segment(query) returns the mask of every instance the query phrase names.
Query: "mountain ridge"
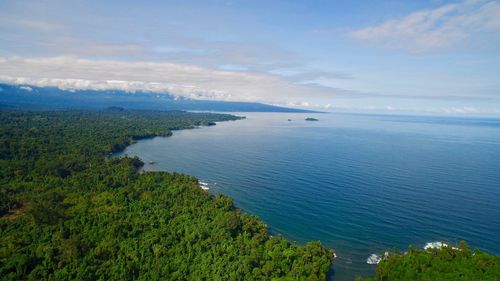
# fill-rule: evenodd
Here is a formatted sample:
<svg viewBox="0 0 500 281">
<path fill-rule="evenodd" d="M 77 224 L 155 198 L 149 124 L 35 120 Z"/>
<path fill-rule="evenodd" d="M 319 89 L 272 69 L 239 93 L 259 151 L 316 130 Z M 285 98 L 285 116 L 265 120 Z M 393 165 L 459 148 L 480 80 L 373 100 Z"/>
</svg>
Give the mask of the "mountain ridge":
<svg viewBox="0 0 500 281">
<path fill-rule="evenodd" d="M 6 107 L 59 108 L 84 109 L 101 109 L 115 106 L 130 109 L 161 110 L 215 111 L 228 112 L 277 112 L 300 113 L 312 113 L 316 111 L 283 107 L 254 102 L 240 102 L 208 100 L 197 100 L 174 96 L 168 93 L 157 93 L 141 91 L 139 92 L 129 92 L 122 90 L 67 90 L 56 87 L 41 87 L 25 84 L 14 84 L 0 83 L 0 106 Z"/>
</svg>

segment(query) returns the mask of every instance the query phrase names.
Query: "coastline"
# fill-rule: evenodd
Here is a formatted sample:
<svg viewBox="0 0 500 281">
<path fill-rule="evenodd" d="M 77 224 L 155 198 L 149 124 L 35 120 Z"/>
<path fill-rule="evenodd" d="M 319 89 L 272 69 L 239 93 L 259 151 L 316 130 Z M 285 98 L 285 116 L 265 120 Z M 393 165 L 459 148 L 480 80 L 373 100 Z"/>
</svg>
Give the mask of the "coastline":
<svg viewBox="0 0 500 281">
<path fill-rule="evenodd" d="M 224 112 L 213 112 L 219 114 L 228 115 L 236 118 L 235 119 L 227 120 L 223 120 L 210 122 L 189 128 L 175 129 L 169 129 L 168 133 L 164 135 L 155 134 L 155 135 L 140 136 L 139 138 L 135 138 L 120 150 L 111 152 L 108 156 L 112 158 L 130 157 L 123 152 L 130 146 L 139 142 L 139 141 L 150 140 L 156 138 L 169 138 L 174 136 L 174 131 L 205 129 L 216 126 L 218 122 L 234 122 L 246 119 L 246 116 L 239 116 Z M 154 161 L 145 162 L 142 158 L 138 157 L 142 164 L 142 165 L 136 169 L 139 174 L 146 173 L 160 173 L 164 172 L 171 173 L 176 173 L 173 171 L 149 171 L 145 169 L 146 164 L 151 166 L 158 163 Z M 328 250 L 332 251 L 332 256 L 326 280 L 332 280 L 335 271 L 333 265 L 334 260 L 338 258 L 334 248 L 324 247 Z M 208 185 L 199 185 L 206 182 L 190 174 L 180 173 L 181 174 L 192 177 L 196 180 L 197 186 L 204 192 L 208 193 L 211 199 L 215 199 L 216 195 L 210 193 Z M 237 206 L 234 206 L 235 211 L 255 217 L 263 223 L 265 227 L 269 229 L 268 225 L 260 218 L 256 215 L 246 211 L 246 210 Z M 299 243 L 288 238 L 280 233 L 276 234 L 269 234 L 270 237 L 275 236 L 283 237 L 289 243 L 296 243 L 303 247 L 308 243 Z M 192 112 L 195 113 L 205 113 L 212 114 L 212 112 Z M 325 113 L 323 112 L 314 112 L 317 113 Z M 151 162 L 155 162 L 152 165 Z M 322 241 L 315 241 L 318 242 Z"/>
<path fill-rule="evenodd" d="M 230 122 L 209 130 L 192 131 L 188 130 L 176 135 L 176 138 L 158 138 L 154 140 L 147 140 L 130 148 L 127 153 L 158 162 L 153 166 L 146 167 L 150 170 L 173 171 L 194 175 L 201 180 L 218 182 L 210 192 L 230 195 L 240 208 L 251 214 L 256 214 L 266 222 L 273 233 L 280 233 L 292 241 L 298 241 L 302 244 L 311 240 L 321 240 L 327 247 L 335 249 L 339 259 L 334 262 L 335 280 L 350 280 L 337 277 L 352 272 L 361 272 L 360 276 L 370 276 L 377 266 L 367 264 L 367 258 L 372 254 L 383 255 L 385 249 L 399 249 L 404 252 L 410 244 L 419 249 L 430 241 L 445 241 L 451 245 L 456 245 L 461 239 L 446 239 L 458 236 L 439 229 L 442 235 L 430 235 L 424 231 L 417 237 L 408 237 L 408 232 L 401 232 L 402 238 L 392 237 L 391 232 L 384 232 L 378 236 L 371 235 L 390 226 L 386 224 L 379 225 L 379 229 L 366 228 L 366 224 L 377 220 L 378 208 L 375 212 L 363 213 L 363 218 L 355 224 L 347 224 L 329 207 L 336 206 L 342 208 L 348 206 L 334 198 L 357 198 L 343 192 L 336 196 L 319 198 L 312 194 L 295 202 L 297 191 L 316 190 L 316 193 L 333 194 L 340 193 L 336 189 L 332 189 L 310 177 L 306 179 L 315 185 L 304 185 L 304 181 L 294 175 L 314 173 L 318 170 L 293 160 L 298 158 L 294 156 L 281 157 L 284 153 L 297 152 L 292 155 L 303 155 L 304 151 L 315 155 L 322 150 L 313 145 L 317 137 L 330 131 L 338 137 L 322 142 L 323 146 L 339 153 L 340 148 L 350 145 L 359 135 L 353 135 L 349 126 L 363 121 L 364 126 L 363 131 L 375 121 L 389 131 L 397 119 L 386 120 L 370 119 L 366 121 L 364 116 L 352 116 L 338 115 L 324 116 L 319 123 L 306 123 L 302 115 L 270 114 L 257 113 L 248 116 L 248 122 L 231 124 Z M 337 173 L 326 178 L 320 177 L 323 183 L 333 180 L 338 183 L 346 190 L 356 190 L 361 194 L 371 195 L 368 202 L 384 200 L 392 195 L 376 196 L 372 191 L 360 188 L 371 181 L 356 182 L 357 178 L 341 177 Z M 491 249 L 466 236 L 463 239 L 472 243 L 481 249 Z M 385 136 L 379 141 L 386 144 L 385 131 L 377 132 L 373 137 Z M 349 205 L 349 210 L 367 202 L 365 196 L 354 206 Z M 343 165 L 334 167 L 339 172 L 351 171 Z M 370 171 L 375 167 L 391 170 L 391 163 L 387 167 L 375 166 L 360 171 Z M 344 134 L 351 137 L 346 145 L 339 136 Z M 409 132 L 412 128 L 404 122 L 403 133 Z M 402 211 L 413 214 L 412 204 Z M 354 212 L 351 219 L 356 220 L 356 215 L 360 212 Z M 354 229 L 361 235 L 352 235 Z M 433 129 L 424 122 L 425 128 Z M 372 177 L 364 176 L 358 178 L 369 179 Z M 374 217 L 367 222 L 365 217 Z M 330 127 L 333 122 L 339 126 Z M 327 163 L 334 162 L 321 158 Z M 363 156 L 362 163 L 368 159 Z M 310 157 L 303 160 L 313 161 Z M 288 122 L 289 118 L 297 122 Z M 351 212 L 342 216 L 350 216 Z M 401 134 L 405 139 L 407 134 Z M 415 210 L 420 210 L 417 204 Z M 343 181 L 348 185 L 342 186 Z M 394 135 L 390 134 L 392 141 Z"/>
<path fill-rule="evenodd" d="M 222 195 L 212 196 L 200 189 L 195 178 L 184 173 L 152 172 L 138 174 L 138 168 L 144 164 L 138 157 L 118 157 L 110 159 L 106 156 L 117 148 L 130 146 L 132 138 L 160 135 L 170 135 L 167 126 L 178 128 L 194 128 L 204 122 L 215 121 L 216 114 L 209 115 L 177 112 L 152 113 L 134 112 L 117 114 L 112 112 L 60 111 L 54 112 L 2 111 L 2 130 L 18 132 L 11 140 L 15 145 L 7 152 L 18 156 L 17 144 L 30 144 L 33 157 L 18 162 L 15 158 L 2 160 L 3 167 L 23 167 L 28 163 L 37 164 L 23 174 L 13 169 L 3 170 L 7 181 L 27 186 L 31 189 L 13 190 L 6 198 L 2 197 L 1 214 L 5 214 L 22 199 L 28 206 L 26 212 L 13 221 L 0 219 L 0 223 L 4 225 L 0 247 L 8 250 L 3 253 L 4 258 L 19 260 L 17 264 L 1 263 L 0 270 L 8 272 L 11 280 L 22 280 L 34 274 L 42 281 L 55 274 L 59 276 L 82 272 L 88 277 L 97 276 L 112 280 L 122 280 L 116 273 L 132 273 L 136 276 L 170 279 L 174 276 L 196 276 L 206 280 L 236 273 L 244 279 L 268 280 L 274 278 L 303 279 L 308 278 L 325 279 L 332 261 L 333 251 L 325 248 L 317 241 L 301 246 L 282 237 L 269 235 L 267 226 L 259 219 L 234 207 L 232 198 Z M 77 255 L 47 257 L 38 255 L 36 250 L 41 244 L 50 246 L 56 251 L 78 251 Z M 49 124 L 43 132 L 31 134 L 30 127 Z M 15 243 L 15 236 L 28 238 L 22 247 Z M 58 236 L 65 233 L 63 238 L 69 245 L 49 238 Z M 38 162 L 37 151 L 50 151 L 42 156 L 43 162 Z M 161 264 L 164 270 L 154 270 Z M 119 270 L 109 271 L 110 265 Z M 285 253 L 290 254 L 287 259 L 282 258 Z M 132 255 L 138 258 L 133 260 L 127 259 Z M 98 245 L 109 245 L 104 249 Z M 57 133 L 62 137 L 54 138 Z"/>
</svg>

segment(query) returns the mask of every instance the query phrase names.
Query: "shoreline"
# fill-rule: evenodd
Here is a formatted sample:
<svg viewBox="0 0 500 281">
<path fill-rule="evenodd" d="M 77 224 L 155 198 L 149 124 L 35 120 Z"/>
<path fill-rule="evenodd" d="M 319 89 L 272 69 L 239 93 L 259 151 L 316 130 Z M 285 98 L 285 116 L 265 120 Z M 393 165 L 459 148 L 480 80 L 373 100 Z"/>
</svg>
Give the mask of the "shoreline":
<svg viewBox="0 0 500 281">
<path fill-rule="evenodd" d="M 381 251 L 373 250 L 379 247 L 372 248 L 369 250 L 361 252 L 361 256 L 357 255 L 351 255 L 348 251 L 344 251 L 344 257 L 342 253 L 336 253 L 340 262 L 342 262 L 350 259 L 356 257 L 357 262 L 365 264 L 373 269 L 377 266 L 375 265 L 368 265 L 366 262 L 367 258 L 372 254 L 375 253 L 378 255 L 383 255 L 385 249 L 390 248 L 394 249 L 394 247 L 389 246 L 387 247 L 381 247 L 380 250 Z M 421 249 L 421 245 L 423 248 L 425 244 L 430 243 L 429 241 L 439 241 L 432 237 L 426 236 L 420 236 L 424 238 L 422 239 L 411 240 L 408 240 L 409 242 L 403 245 L 398 246 L 396 252 L 399 253 L 405 251 L 409 245 L 418 245 L 417 249 Z M 148 166 L 149 169 L 165 171 L 170 172 L 174 171 L 171 166 L 167 169 L 161 168 L 160 164 L 160 169 L 157 167 Z M 456 245 L 456 243 L 453 243 L 453 239 L 445 239 L 446 243 L 452 245 Z M 210 180 L 210 176 L 205 173 L 201 178 L 204 180 Z M 336 244 L 330 244 L 329 248 L 333 248 L 337 249 Z M 333 263 L 333 268 L 336 269 L 339 263 Z M 283 236 L 290 241 L 296 241 L 296 239 L 291 239 L 286 236 Z M 188 134 L 192 139 L 193 134 L 197 134 L 193 132 Z M 191 172 L 181 172 L 187 174 L 194 174 Z M 230 125 L 232 126 L 228 127 L 234 129 L 235 125 Z M 206 136 L 210 136 L 212 134 L 201 134 Z M 348 247 L 344 247 L 344 249 L 352 249 Z M 379 241 L 392 241 L 391 240 L 384 240 Z M 301 242 L 300 244 L 304 244 L 306 242 Z M 282 121 L 286 121 L 286 117 Z M 275 232 L 279 234 L 283 232 Z M 382 243 L 382 245 L 386 245 L 386 243 Z M 233 198 L 237 198 L 233 195 L 232 196 Z M 222 194 L 228 194 L 223 192 L 222 192 Z M 319 239 L 323 242 L 325 240 Z M 135 154 L 139 156 L 141 154 Z M 243 207 L 242 210 L 246 210 Z M 250 211 L 249 214 L 253 214 Z M 347 267 L 353 267 L 348 265 Z M 199 141 L 195 143 L 200 143 Z M 471 239 L 467 241 L 472 241 Z M 333 280 L 338 280 L 337 278 Z M 219 179 L 216 180 L 219 181 Z"/>
</svg>

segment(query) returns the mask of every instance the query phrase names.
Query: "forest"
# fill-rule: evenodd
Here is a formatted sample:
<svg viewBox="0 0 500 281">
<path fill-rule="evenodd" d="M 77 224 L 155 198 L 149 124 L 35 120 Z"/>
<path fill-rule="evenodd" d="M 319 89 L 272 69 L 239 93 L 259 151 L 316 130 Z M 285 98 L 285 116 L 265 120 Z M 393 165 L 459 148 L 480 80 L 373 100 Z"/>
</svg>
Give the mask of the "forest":
<svg viewBox="0 0 500 281">
<path fill-rule="evenodd" d="M 500 280 L 500 257 L 490 255 L 477 249 L 471 250 L 467 243 L 462 241 L 458 247 L 448 246 L 426 250 L 422 249 L 417 249 L 410 247 L 409 250 L 403 253 L 393 253 L 389 255 L 378 264 L 374 277 L 363 279 L 358 277 L 357 281 L 404 281 L 408 280 L 423 281 L 473 281 L 475 280 L 490 281 Z"/>
<path fill-rule="evenodd" d="M 269 235 L 267 226 L 255 217 L 235 208 L 231 198 L 221 195 L 213 196 L 199 188 L 197 179 L 186 175 L 162 172 L 141 172 L 142 161 L 137 158 L 116 158 L 111 154 L 142 138 L 171 135 L 172 131 L 240 119 L 232 115 L 181 112 L 130 111 L 117 108 L 98 111 L 0 111 L 0 275 L 2 280 L 325 280 L 333 258 L 333 250 L 326 249 L 317 241 L 302 246 L 289 242 L 282 237 Z"/>
</svg>

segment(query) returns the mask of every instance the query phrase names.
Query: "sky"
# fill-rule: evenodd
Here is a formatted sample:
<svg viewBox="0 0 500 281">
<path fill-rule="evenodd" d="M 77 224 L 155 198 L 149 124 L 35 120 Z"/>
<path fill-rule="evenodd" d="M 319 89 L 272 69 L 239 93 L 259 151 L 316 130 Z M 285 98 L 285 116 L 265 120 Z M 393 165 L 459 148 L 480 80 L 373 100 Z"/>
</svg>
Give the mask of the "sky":
<svg viewBox="0 0 500 281">
<path fill-rule="evenodd" d="M 405 112 L 415 113 L 500 115 L 500 1 L 486 0 L 442 1 L 437 0 L 325 1 L 156 1 L 30 0 L 18 1 L 0 0 L 0 82 L 60 87 L 66 89 L 122 89 L 132 92 L 141 90 L 202 99 L 237 101 L 253 101 L 292 107 L 332 111 Z"/>
</svg>

